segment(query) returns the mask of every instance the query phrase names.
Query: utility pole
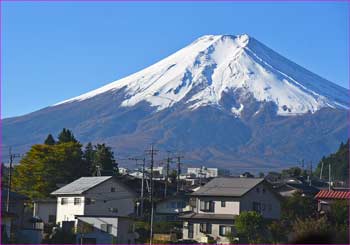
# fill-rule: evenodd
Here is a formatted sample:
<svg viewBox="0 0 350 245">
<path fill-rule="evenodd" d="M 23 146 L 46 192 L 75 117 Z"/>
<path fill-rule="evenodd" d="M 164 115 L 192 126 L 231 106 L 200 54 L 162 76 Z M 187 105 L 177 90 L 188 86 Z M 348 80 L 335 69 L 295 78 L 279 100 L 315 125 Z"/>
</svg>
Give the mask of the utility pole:
<svg viewBox="0 0 350 245">
<path fill-rule="evenodd" d="M 165 183 L 164 194 L 164 198 L 168 197 L 167 196 L 168 178 L 169 180 L 169 170 L 171 158 L 170 157 L 170 151 L 168 151 L 168 154 L 166 166 L 166 172 Z"/>
<path fill-rule="evenodd" d="M 331 189 L 331 166 L 329 162 L 329 192 Z"/>
<path fill-rule="evenodd" d="M 323 172 L 323 169 L 324 163 L 325 162 L 321 161 L 321 166 L 320 175 L 320 179 L 322 179 L 323 174 L 322 176 Z"/>
<path fill-rule="evenodd" d="M 180 189 L 180 182 L 181 166 L 181 158 L 183 158 L 183 156 L 177 156 L 177 193 L 179 193 Z"/>
<path fill-rule="evenodd" d="M 7 193 L 6 208 L 6 212 L 9 212 L 10 204 L 10 195 L 11 191 L 12 177 L 12 170 L 13 160 L 18 157 L 20 157 L 20 154 L 14 154 L 12 153 L 12 149 L 13 148 L 9 147 L 9 163 L 8 184 Z"/>
<path fill-rule="evenodd" d="M 151 206 L 150 225 L 150 239 L 149 244 L 152 245 L 153 239 L 153 226 L 154 210 L 153 195 L 154 191 L 153 176 L 154 158 L 155 153 L 156 155 L 157 150 L 154 149 L 154 145 L 152 143 L 151 145 L 151 149 L 145 152 L 151 155 L 150 176 L 150 200 Z"/>
<path fill-rule="evenodd" d="M 142 160 L 142 174 L 141 189 L 140 198 L 141 203 L 141 207 L 140 216 L 143 216 L 144 202 L 144 185 L 145 169 L 145 157 L 141 158 L 140 158 L 134 157 L 136 158 L 129 158 L 129 160 L 134 160 L 136 161 L 136 165 L 141 165 L 137 163 L 139 161 L 137 160 Z"/>
</svg>

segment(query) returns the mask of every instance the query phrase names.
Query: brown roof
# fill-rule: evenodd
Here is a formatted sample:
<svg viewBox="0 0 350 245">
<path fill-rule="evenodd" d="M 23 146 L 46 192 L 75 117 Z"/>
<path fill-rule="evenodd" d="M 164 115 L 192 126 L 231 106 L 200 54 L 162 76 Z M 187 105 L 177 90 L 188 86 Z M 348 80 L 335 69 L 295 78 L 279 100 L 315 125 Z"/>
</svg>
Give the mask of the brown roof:
<svg viewBox="0 0 350 245">
<path fill-rule="evenodd" d="M 320 190 L 315 197 L 317 199 L 350 199 L 350 191 L 343 191 L 325 190 Z"/>
</svg>

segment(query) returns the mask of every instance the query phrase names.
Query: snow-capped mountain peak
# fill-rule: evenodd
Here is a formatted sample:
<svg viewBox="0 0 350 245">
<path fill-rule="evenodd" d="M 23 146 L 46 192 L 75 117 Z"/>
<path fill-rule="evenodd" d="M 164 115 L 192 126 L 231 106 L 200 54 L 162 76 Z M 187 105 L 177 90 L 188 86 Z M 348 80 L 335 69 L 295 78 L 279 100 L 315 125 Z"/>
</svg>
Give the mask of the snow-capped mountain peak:
<svg viewBox="0 0 350 245">
<path fill-rule="evenodd" d="M 245 99 L 250 96 L 259 102 L 274 102 L 277 106 L 277 114 L 286 116 L 310 112 L 312 113 L 324 107 L 339 108 L 337 107 L 347 108 L 348 95 L 346 90 L 310 72 L 281 56 L 254 39 L 245 34 L 236 36 L 228 35 L 208 35 L 201 37 L 186 47 L 151 66 L 138 72 L 80 96 L 61 102 L 55 105 L 77 101 L 85 100 L 100 94 L 125 89 L 125 98 L 120 105 L 127 108 L 145 100 L 159 111 L 171 107 L 177 103 L 183 103 L 193 110 L 206 105 L 221 107 L 223 94 L 237 97 L 238 105 L 232 107 L 231 112 L 238 117 L 244 109 Z"/>
</svg>

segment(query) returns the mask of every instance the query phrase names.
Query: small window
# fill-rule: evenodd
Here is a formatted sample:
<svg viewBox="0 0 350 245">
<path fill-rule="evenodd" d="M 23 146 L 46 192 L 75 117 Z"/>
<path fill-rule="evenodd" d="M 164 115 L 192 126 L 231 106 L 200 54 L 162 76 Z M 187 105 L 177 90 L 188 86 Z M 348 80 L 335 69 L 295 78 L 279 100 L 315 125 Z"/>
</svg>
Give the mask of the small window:
<svg viewBox="0 0 350 245">
<path fill-rule="evenodd" d="M 226 201 L 221 201 L 221 207 L 226 207 Z"/>
<path fill-rule="evenodd" d="M 257 193 L 260 193 L 260 188 L 258 186 L 256 189 Z"/>
<path fill-rule="evenodd" d="M 118 213 L 118 208 L 109 208 L 109 211 L 113 213 Z"/>
<path fill-rule="evenodd" d="M 111 233 L 112 231 L 112 224 L 101 224 L 100 229 L 101 227 L 101 231 L 108 233 Z"/>
<path fill-rule="evenodd" d="M 48 218 L 48 222 L 51 223 L 56 223 L 56 215 L 49 215 Z"/>
<path fill-rule="evenodd" d="M 261 213 L 261 203 L 257 202 L 253 202 L 253 211 L 255 211 L 259 213 Z"/>
<path fill-rule="evenodd" d="M 208 234 L 212 233 L 211 232 L 211 224 L 209 223 L 200 223 L 200 232 Z"/>
<path fill-rule="evenodd" d="M 222 236 L 226 236 L 230 234 L 231 232 L 231 227 L 229 226 L 220 225 L 219 228 L 219 235 Z"/>
<path fill-rule="evenodd" d="M 96 203 L 95 202 L 95 200 L 90 198 L 85 198 L 85 204 L 88 205 Z"/>
<path fill-rule="evenodd" d="M 116 191 L 115 187 L 111 187 L 111 192 L 115 192 Z"/>
<path fill-rule="evenodd" d="M 80 205 L 81 203 L 81 198 L 74 198 L 74 205 Z"/>
<path fill-rule="evenodd" d="M 262 191 L 264 194 L 266 192 L 265 188 L 263 188 Z"/>
<path fill-rule="evenodd" d="M 61 198 L 61 205 L 64 205 L 68 204 L 68 198 Z"/>
</svg>

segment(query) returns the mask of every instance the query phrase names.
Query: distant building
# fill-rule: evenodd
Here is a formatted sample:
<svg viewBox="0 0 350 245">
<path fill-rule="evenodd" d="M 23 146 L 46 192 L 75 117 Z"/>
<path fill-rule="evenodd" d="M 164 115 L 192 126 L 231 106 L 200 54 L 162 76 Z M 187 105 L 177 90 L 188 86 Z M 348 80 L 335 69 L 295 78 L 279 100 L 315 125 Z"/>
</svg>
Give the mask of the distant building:
<svg viewBox="0 0 350 245">
<path fill-rule="evenodd" d="M 330 210 L 330 206 L 334 201 L 338 200 L 342 200 L 347 201 L 348 206 L 349 205 L 350 195 L 350 191 L 349 189 L 345 189 L 343 190 L 322 190 L 317 193 L 315 197 L 318 203 L 318 211 L 321 212 L 327 212 Z"/>
<path fill-rule="evenodd" d="M 214 178 L 218 176 L 218 168 L 208 168 L 204 166 L 197 168 L 188 168 L 187 171 L 187 175 L 193 176 L 197 178 Z"/>
<path fill-rule="evenodd" d="M 264 218 L 269 219 L 280 219 L 280 197 L 263 178 L 231 178 L 227 177 L 225 178 L 215 178 L 191 194 L 191 198 L 190 202 L 192 207 L 192 212 L 180 216 L 183 221 L 183 239 L 191 239 L 201 243 L 215 242 L 219 244 L 229 243 L 227 236 L 229 234 L 236 236 L 236 231 L 234 225 L 235 218 L 243 211 L 255 211 L 261 213 Z"/>
<path fill-rule="evenodd" d="M 121 167 L 118 167 L 118 170 L 119 174 L 124 175 L 128 174 L 129 173 L 129 169 Z"/>
<path fill-rule="evenodd" d="M 98 177 L 82 177 L 63 187 L 51 193 L 57 197 L 57 210 L 56 221 L 64 229 L 78 228 L 79 223 L 87 223 L 95 228 L 86 232 L 81 232 L 82 236 L 91 239 L 87 242 L 91 242 L 95 239 L 97 243 L 101 239 L 101 234 L 95 231 L 95 229 L 108 227 L 113 227 L 113 229 L 101 230 L 110 234 L 102 237 L 113 237 L 114 241 L 120 241 L 126 244 L 129 240 L 133 243 L 134 235 L 131 231 L 129 238 L 121 238 L 126 234 L 122 232 L 128 228 L 123 226 L 126 225 L 129 227 L 130 220 L 124 222 L 127 217 L 134 214 L 135 206 L 136 193 L 116 177 L 108 176 L 100 176 Z M 121 237 L 115 237 L 117 233 Z M 101 222 L 101 225 L 95 226 Z M 118 224 L 117 228 L 114 224 Z M 114 229 L 118 229 L 116 232 Z"/>
</svg>

